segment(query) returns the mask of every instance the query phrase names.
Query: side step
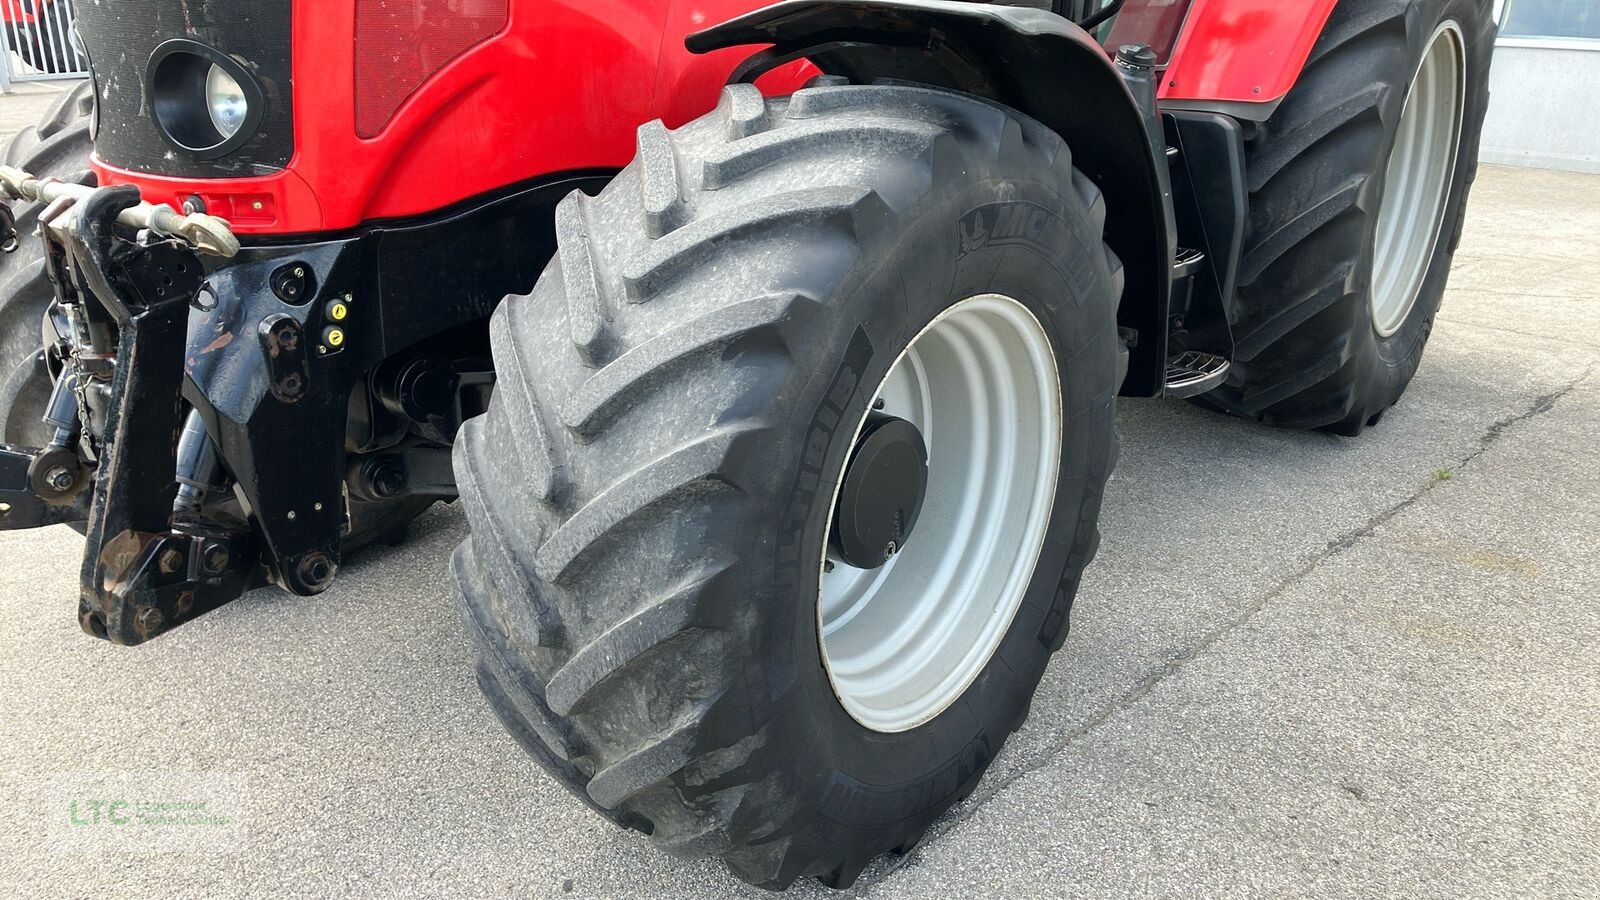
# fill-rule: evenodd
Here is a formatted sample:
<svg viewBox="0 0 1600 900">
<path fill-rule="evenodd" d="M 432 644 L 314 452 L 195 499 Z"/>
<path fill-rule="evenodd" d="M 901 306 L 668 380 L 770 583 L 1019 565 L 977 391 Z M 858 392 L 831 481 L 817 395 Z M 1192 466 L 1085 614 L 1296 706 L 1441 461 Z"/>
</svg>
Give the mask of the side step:
<svg viewBox="0 0 1600 900">
<path fill-rule="evenodd" d="M 1220 386 L 1226 378 L 1230 367 L 1230 361 L 1217 355 L 1195 351 L 1188 351 L 1168 360 L 1166 374 L 1166 396 L 1181 399 L 1197 396 Z"/>
</svg>

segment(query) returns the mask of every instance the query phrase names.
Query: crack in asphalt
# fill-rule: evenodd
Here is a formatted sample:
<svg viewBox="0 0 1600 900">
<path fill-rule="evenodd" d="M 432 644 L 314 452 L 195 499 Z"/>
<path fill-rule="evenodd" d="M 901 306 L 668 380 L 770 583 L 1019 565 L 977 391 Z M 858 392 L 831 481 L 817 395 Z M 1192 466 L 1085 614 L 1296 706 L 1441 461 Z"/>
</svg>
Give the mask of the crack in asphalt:
<svg viewBox="0 0 1600 900">
<path fill-rule="evenodd" d="M 1600 351 L 1600 344 L 1568 337 L 1530 332 L 1500 326 L 1484 324 L 1470 321 L 1437 316 L 1435 321 L 1452 325 L 1500 333 L 1511 334 L 1570 346 L 1592 352 Z"/>
<path fill-rule="evenodd" d="M 1323 563 L 1352 548 L 1411 507 L 1445 481 L 1437 478 L 1429 480 L 1412 494 L 1373 515 L 1366 522 L 1331 539 L 1317 553 L 1247 605 L 1241 613 L 1206 632 L 1195 644 L 1154 670 L 1067 733 L 1026 760 L 1018 769 L 988 784 L 981 784 L 970 799 L 930 828 L 919 845 L 953 830 L 1016 782 L 1051 763 L 1072 744 L 1151 694 L 1157 687 L 1256 617 L 1266 606 L 1314 573 Z M 1599 364 L 1591 363 L 1579 376 L 1554 391 L 1537 397 L 1525 410 L 1495 421 L 1478 439 L 1473 447 L 1450 466 L 1452 472 L 1464 469 L 1485 453 L 1510 430 L 1547 412 L 1589 378 Z M 874 889 L 896 870 L 917 864 L 922 853 L 915 848 L 870 880 L 863 876 L 861 889 Z"/>
</svg>

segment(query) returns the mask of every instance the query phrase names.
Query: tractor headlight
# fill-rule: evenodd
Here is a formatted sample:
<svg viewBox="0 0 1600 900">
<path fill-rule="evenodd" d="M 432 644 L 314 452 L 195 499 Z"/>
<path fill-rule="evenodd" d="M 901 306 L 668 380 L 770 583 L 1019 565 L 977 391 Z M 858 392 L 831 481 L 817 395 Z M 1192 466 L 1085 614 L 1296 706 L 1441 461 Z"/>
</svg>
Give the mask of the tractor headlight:
<svg viewBox="0 0 1600 900">
<path fill-rule="evenodd" d="M 206 77 L 205 92 L 206 103 L 211 122 L 224 139 L 234 137 L 245 123 L 250 107 L 243 89 L 234 77 L 218 65 L 212 64 Z"/>
<path fill-rule="evenodd" d="M 239 62 L 203 44 L 183 38 L 163 42 L 153 53 L 147 71 L 147 97 L 158 130 L 171 145 L 199 159 L 214 159 L 238 149 L 254 134 L 264 112 L 265 103 L 260 86 Z"/>
</svg>

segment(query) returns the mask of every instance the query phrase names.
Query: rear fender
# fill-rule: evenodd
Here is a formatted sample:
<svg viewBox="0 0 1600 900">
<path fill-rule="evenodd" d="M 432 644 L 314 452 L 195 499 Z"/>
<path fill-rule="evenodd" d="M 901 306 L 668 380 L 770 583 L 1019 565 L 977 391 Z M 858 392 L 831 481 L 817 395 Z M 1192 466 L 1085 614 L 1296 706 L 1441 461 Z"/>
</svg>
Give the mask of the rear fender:
<svg viewBox="0 0 1600 900">
<path fill-rule="evenodd" d="M 1106 241 L 1124 265 L 1126 282 L 1118 323 L 1137 332 L 1123 389 L 1125 396 L 1156 396 L 1163 388 L 1174 241 L 1155 154 L 1145 120 L 1131 93 L 1102 48 L 1081 28 L 1057 15 L 1037 9 L 937 0 L 788 0 L 688 36 L 686 46 L 697 54 L 750 43 L 771 45 L 735 70 L 734 80 L 750 80 L 778 65 L 804 56 L 822 70 L 865 84 L 882 78 L 930 85 L 995 100 L 1034 118 L 1061 134 L 1072 150 L 1074 162 L 1104 192 L 1107 209 Z"/>
</svg>

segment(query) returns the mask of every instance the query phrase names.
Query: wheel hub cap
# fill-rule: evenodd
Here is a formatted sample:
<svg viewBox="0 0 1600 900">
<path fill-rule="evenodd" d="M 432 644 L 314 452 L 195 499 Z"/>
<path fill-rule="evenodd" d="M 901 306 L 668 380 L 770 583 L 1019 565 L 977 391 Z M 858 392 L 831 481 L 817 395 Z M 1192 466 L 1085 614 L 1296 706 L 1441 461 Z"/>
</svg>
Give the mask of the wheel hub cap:
<svg viewBox="0 0 1600 900">
<path fill-rule="evenodd" d="M 841 487 L 831 535 L 832 550 L 849 566 L 867 570 L 879 568 L 905 546 L 920 512 L 927 481 L 927 451 L 921 433 L 907 420 L 875 412 L 870 415 L 856 444 Z"/>
<path fill-rule="evenodd" d="M 840 704 L 862 725 L 880 732 L 904 732 L 925 723 L 956 702 L 990 662 L 1021 606 L 1047 531 L 1061 456 L 1063 422 L 1060 382 L 1049 338 L 1037 319 L 1023 304 L 1002 295 L 986 293 L 952 305 L 914 339 L 891 368 L 873 398 L 883 406 L 858 422 L 856 454 L 834 489 L 830 522 L 836 523 L 822 556 L 818 608 L 822 660 Z M 886 561 L 884 554 L 897 526 L 902 536 Z"/>
</svg>

